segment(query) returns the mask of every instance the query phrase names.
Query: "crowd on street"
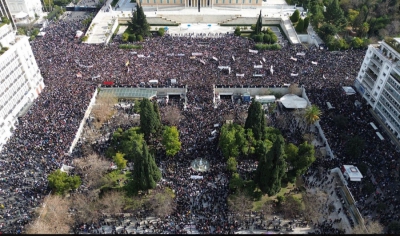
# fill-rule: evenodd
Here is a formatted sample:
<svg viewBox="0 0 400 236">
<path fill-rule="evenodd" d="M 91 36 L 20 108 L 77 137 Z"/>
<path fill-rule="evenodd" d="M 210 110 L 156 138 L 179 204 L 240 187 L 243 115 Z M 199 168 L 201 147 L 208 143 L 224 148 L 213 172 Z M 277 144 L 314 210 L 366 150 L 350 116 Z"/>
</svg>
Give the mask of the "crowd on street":
<svg viewBox="0 0 400 236">
<path fill-rule="evenodd" d="M 326 169 L 331 169 L 345 164 L 364 162 L 371 168 L 361 183 L 350 183 L 349 186 L 362 212 L 386 225 L 398 217 L 397 185 L 391 175 L 391 170 L 398 167 L 398 156 L 389 141 L 381 142 L 368 124 L 373 120 L 366 105 L 357 110 L 353 105 L 356 99 L 361 100 L 358 95 L 344 95 L 341 86 L 351 86 L 357 74 L 366 50 L 350 50 L 333 53 L 313 47 L 307 49 L 301 45 L 286 45 L 279 51 L 249 52 L 255 48 L 253 40 L 228 34 L 219 38 L 166 36 L 145 39 L 141 50 L 128 50 L 118 49 L 119 35 L 109 46 L 84 44 L 75 38 L 75 31 L 84 29 L 80 19 L 72 21 L 51 22 L 46 29 L 46 35 L 31 42 L 33 51 L 43 77 L 46 87 L 24 117 L 19 118 L 19 123 L 12 136 L 1 152 L 0 201 L 4 206 L 0 211 L 0 231 L 6 233 L 23 232 L 26 224 L 30 221 L 34 210 L 49 192 L 47 177 L 50 172 L 60 168 L 62 164 L 71 165 L 72 157 L 66 154 L 74 138 L 90 100 L 97 86 L 105 81 L 111 81 L 116 86 L 132 87 L 171 86 L 188 86 L 187 99 L 188 104 L 178 125 L 182 149 L 172 160 L 162 156 L 163 165 L 174 163 L 174 172 L 164 172 L 161 184 L 172 188 L 176 194 L 177 209 L 173 214 L 153 224 L 151 228 L 178 233 L 188 232 L 184 225 L 192 225 L 198 232 L 211 233 L 227 233 L 248 227 L 254 220 L 239 222 L 230 216 L 227 198 L 229 191 L 229 175 L 225 167 L 225 162 L 217 145 L 218 139 L 208 139 L 216 123 L 221 127 L 230 113 L 238 120 L 248 106 L 223 101 L 216 110 L 213 101 L 212 85 L 235 86 L 281 87 L 286 83 L 297 83 L 305 88 L 311 103 L 319 106 L 323 112 L 320 123 L 336 158 L 326 158 L 315 163 Z M 362 136 L 366 142 L 365 149 L 359 159 L 354 160 L 343 151 L 346 142 L 343 138 L 343 133 Z M 337 128 L 325 105 L 328 100 L 335 108 L 335 113 L 347 116 L 349 129 L 341 130 Z M 190 167 L 190 162 L 196 158 L 203 158 L 210 162 L 210 170 L 206 172 L 197 172 Z M 340 231 L 330 228 L 330 221 L 315 225 L 319 232 L 334 233 Z M 378 191 L 366 195 L 359 187 L 371 180 Z M 254 163 L 240 162 L 239 171 L 245 173 L 255 168 Z M 387 207 L 376 212 L 374 206 L 380 202 L 385 202 Z M 167 104 L 160 107 L 162 115 L 169 108 Z M 203 179 L 192 179 L 191 175 L 201 175 Z M 158 80 L 158 84 L 149 84 L 150 79 Z M 220 66 L 230 67 L 230 70 L 217 68 Z M 176 79 L 177 84 L 171 85 L 171 79 Z M 261 73 L 261 78 L 252 75 Z M 183 100 L 178 105 L 183 108 Z"/>
</svg>

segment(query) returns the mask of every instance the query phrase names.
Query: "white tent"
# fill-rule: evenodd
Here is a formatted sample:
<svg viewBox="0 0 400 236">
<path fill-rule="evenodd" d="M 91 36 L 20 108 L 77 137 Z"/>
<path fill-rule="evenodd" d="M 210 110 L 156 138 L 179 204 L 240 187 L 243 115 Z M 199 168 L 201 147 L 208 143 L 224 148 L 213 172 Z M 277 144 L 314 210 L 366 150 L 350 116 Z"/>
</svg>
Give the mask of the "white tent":
<svg viewBox="0 0 400 236">
<path fill-rule="evenodd" d="M 342 87 L 346 95 L 352 95 L 356 93 L 356 92 L 352 87 L 348 86 L 344 86 Z"/>
<path fill-rule="evenodd" d="M 307 107 L 307 102 L 305 99 L 298 96 L 294 94 L 287 94 L 282 97 L 281 97 L 280 101 L 286 108 L 293 109 L 298 108 L 303 109 Z"/>
</svg>

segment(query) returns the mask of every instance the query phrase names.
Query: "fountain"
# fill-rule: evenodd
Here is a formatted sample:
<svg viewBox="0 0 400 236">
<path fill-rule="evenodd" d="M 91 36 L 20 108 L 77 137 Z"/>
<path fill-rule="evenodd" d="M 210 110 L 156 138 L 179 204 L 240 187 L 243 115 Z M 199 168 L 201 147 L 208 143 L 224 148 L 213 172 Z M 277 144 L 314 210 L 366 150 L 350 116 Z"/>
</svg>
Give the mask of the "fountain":
<svg viewBox="0 0 400 236">
<path fill-rule="evenodd" d="M 196 159 L 191 162 L 191 166 L 194 170 L 202 172 L 210 170 L 209 169 L 209 162 L 206 160 L 201 159 L 203 158 L 200 158 Z"/>
</svg>

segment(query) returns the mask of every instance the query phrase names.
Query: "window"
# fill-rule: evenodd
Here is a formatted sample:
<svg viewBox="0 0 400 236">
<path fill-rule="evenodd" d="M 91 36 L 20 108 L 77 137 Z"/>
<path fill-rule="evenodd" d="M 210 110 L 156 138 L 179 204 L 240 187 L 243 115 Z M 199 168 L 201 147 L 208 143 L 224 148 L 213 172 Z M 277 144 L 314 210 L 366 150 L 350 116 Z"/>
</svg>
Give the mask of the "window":
<svg viewBox="0 0 400 236">
<path fill-rule="evenodd" d="M 386 77 L 386 73 L 383 73 L 383 76 Z"/>
</svg>

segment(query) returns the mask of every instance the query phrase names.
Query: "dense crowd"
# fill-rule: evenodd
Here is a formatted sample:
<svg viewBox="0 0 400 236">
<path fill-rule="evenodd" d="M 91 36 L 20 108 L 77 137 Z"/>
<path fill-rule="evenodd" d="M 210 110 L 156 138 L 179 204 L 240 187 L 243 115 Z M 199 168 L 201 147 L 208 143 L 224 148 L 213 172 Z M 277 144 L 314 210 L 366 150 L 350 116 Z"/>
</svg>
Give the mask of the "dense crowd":
<svg viewBox="0 0 400 236">
<path fill-rule="evenodd" d="M 162 220 L 152 228 L 184 234 L 182 225 L 193 224 L 199 232 L 212 233 L 229 233 L 247 225 L 243 221 L 243 226 L 229 216 L 227 200 L 229 175 L 226 171 L 224 161 L 217 146 L 217 139 L 209 140 L 210 133 L 214 128 L 214 124 L 224 124 L 227 115 L 232 114 L 238 119 L 248 106 L 224 102 L 215 110 L 213 102 L 212 85 L 280 87 L 285 83 L 297 83 L 304 86 L 312 103 L 318 105 L 323 111 L 321 123 L 336 158 L 316 162 L 327 169 L 350 163 L 364 162 L 372 168 L 362 182 L 371 181 L 382 191 L 376 201 L 387 202 L 388 208 L 373 217 L 386 224 L 397 217 L 398 202 L 389 170 L 397 167 L 396 153 L 389 142 L 381 142 L 368 124 L 372 119 L 365 105 L 357 111 L 353 105 L 358 95 L 347 96 L 342 93 L 341 86 L 352 85 L 366 51 L 354 50 L 333 53 L 313 47 L 307 49 L 300 45 L 286 45 L 281 51 L 249 52 L 255 45 L 251 40 L 227 34 L 219 38 L 193 37 L 174 37 L 167 35 L 161 38 L 146 39 L 142 44 L 144 49 L 135 51 L 118 49 L 118 38 L 108 46 L 83 44 L 74 37 L 77 30 L 83 30 L 80 19 L 72 21 L 51 22 L 44 37 L 31 42 L 32 47 L 46 87 L 25 116 L 19 119 L 19 125 L 2 152 L 0 194 L 4 209 L 0 209 L 0 231 L 7 233 L 23 232 L 24 226 L 32 217 L 33 210 L 49 192 L 46 175 L 65 164 L 71 164 L 71 157 L 66 154 L 75 136 L 77 129 L 97 85 L 105 81 L 112 81 L 117 86 L 140 87 L 142 81 L 149 88 L 148 79 L 158 79 L 158 86 L 171 86 L 170 79 L 177 79 L 177 86 L 188 85 L 187 99 L 188 105 L 178 126 L 183 149 L 174 159 L 160 158 L 166 160 L 163 165 L 175 162 L 174 173 L 164 171 L 162 184 L 173 188 L 177 197 L 177 210 L 166 218 L 167 224 Z M 342 137 L 343 132 L 360 135 L 366 139 L 366 148 L 360 160 L 353 160 L 343 152 L 345 143 Z M 335 110 L 349 119 L 349 130 L 338 130 L 325 107 L 326 101 L 330 101 Z M 373 206 L 359 189 L 359 183 L 349 185 L 363 212 L 373 212 Z M 190 161 L 200 157 L 210 161 L 210 171 L 199 173 L 190 168 Z M 243 162 L 239 166 L 239 171 L 244 174 L 250 169 L 254 169 L 254 163 Z M 219 70 L 217 66 L 231 66 L 231 73 Z M 190 175 L 203 175 L 203 180 L 191 179 Z M 319 227 L 322 233 L 326 227 L 326 222 Z M 253 66 L 263 64 L 263 68 L 255 70 Z M 251 76 L 255 73 L 265 75 L 261 78 Z M 169 105 L 160 108 L 163 115 Z M 191 59 L 192 53 L 203 54 Z M 286 133 L 297 132 L 289 128 Z M 241 78 L 235 74 L 245 74 Z M 182 108 L 182 101 L 177 102 Z M 296 55 L 302 52 L 306 55 Z"/>
</svg>

